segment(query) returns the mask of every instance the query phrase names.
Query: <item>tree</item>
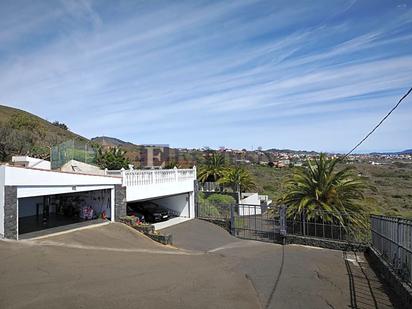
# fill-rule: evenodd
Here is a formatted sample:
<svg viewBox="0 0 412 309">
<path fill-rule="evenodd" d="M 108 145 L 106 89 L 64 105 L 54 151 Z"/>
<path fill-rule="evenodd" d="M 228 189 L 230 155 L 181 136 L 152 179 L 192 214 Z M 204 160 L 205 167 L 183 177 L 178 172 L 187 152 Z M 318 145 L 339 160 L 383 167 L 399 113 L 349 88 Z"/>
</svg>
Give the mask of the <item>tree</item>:
<svg viewBox="0 0 412 309">
<path fill-rule="evenodd" d="M 68 126 L 62 122 L 56 121 L 55 121 L 52 123 L 53 125 L 65 130 L 69 130 Z"/>
<path fill-rule="evenodd" d="M 219 183 L 225 186 L 228 186 L 232 188 L 234 192 L 238 191 L 243 192 L 257 188 L 252 178 L 252 177 L 248 171 L 242 167 L 237 166 L 235 167 L 226 169 L 223 176 L 219 181 Z"/>
<path fill-rule="evenodd" d="M 97 161 L 98 166 L 104 169 L 106 168 L 110 170 L 118 170 L 123 168 L 127 169 L 130 162 L 128 158 L 126 156 L 126 151 L 123 150 L 117 147 L 112 147 L 103 152 L 102 148 L 99 148 L 97 152 L 97 158 L 96 163 Z"/>
<path fill-rule="evenodd" d="M 327 159 L 326 154 L 320 154 L 320 158 L 312 162 L 308 160 L 308 167 L 305 168 L 301 167 L 295 169 L 290 179 L 285 182 L 286 193 L 279 201 L 288 206 L 287 217 L 297 217 L 304 213 L 307 220 L 322 218 L 327 222 L 335 222 L 345 227 L 347 223 L 358 225 L 363 225 L 364 221 L 363 212 L 358 202 L 363 198 L 363 191 L 365 185 L 356 174 L 353 167 L 345 167 L 339 171 L 335 171 L 338 159 Z"/>
<path fill-rule="evenodd" d="M 205 182 L 217 182 L 223 175 L 225 171 L 225 160 L 223 155 L 215 152 L 210 152 L 207 156 L 204 161 L 204 163 L 200 166 L 198 176 L 199 181 L 204 183 Z"/>
</svg>

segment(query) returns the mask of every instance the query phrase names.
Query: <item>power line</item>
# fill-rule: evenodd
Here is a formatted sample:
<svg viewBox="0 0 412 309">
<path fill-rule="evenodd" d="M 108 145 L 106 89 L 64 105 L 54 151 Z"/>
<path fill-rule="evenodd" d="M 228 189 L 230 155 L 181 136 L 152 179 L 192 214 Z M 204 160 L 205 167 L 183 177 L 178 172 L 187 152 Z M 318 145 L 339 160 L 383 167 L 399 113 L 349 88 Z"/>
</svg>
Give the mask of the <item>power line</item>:
<svg viewBox="0 0 412 309">
<path fill-rule="evenodd" d="M 344 159 L 348 156 L 362 144 L 369 136 L 373 134 L 376 130 L 392 113 L 400 104 L 412 91 L 412 88 L 410 88 L 402 97 L 394 107 L 387 113 L 385 117 L 381 119 L 379 123 L 365 136 L 361 141 L 346 154 L 341 158 Z"/>
</svg>

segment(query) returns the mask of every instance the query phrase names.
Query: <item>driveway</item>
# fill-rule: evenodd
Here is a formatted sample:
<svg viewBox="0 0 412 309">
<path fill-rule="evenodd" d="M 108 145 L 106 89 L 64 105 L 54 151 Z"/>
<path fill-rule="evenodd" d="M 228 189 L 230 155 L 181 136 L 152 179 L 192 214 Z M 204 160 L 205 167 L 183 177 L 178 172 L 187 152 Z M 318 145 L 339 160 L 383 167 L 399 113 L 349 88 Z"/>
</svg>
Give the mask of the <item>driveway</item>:
<svg viewBox="0 0 412 309">
<path fill-rule="evenodd" d="M 283 246 L 271 243 L 242 240 L 233 237 L 221 228 L 208 222 L 197 220 L 193 220 L 162 230 L 172 234 L 174 243 L 177 247 L 189 250 L 193 249 L 221 255 L 227 265 L 234 271 L 242 273 L 249 279 L 256 290 L 262 308 L 390 308 L 394 308 L 385 288 L 365 261 L 363 254 L 295 245 Z"/>
<path fill-rule="evenodd" d="M 139 233 L 121 224 L 115 223 L 37 240 L 9 241 L 0 241 L 0 308 L 184 308 L 259 308 L 259 303 L 255 291 L 244 275 L 229 268 L 218 255 L 189 252 L 157 244 Z"/>
<path fill-rule="evenodd" d="M 298 246 L 282 246 L 270 243 L 242 240 L 233 237 L 220 227 L 204 221 L 192 220 L 167 229 L 174 237 L 174 247 L 160 245 L 125 225 L 113 223 L 75 232 L 35 240 L 11 241 L 0 241 L 0 308 L 220 308 L 393 308 L 381 283 L 369 268 L 362 255 L 330 250 Z"/>
</svg>

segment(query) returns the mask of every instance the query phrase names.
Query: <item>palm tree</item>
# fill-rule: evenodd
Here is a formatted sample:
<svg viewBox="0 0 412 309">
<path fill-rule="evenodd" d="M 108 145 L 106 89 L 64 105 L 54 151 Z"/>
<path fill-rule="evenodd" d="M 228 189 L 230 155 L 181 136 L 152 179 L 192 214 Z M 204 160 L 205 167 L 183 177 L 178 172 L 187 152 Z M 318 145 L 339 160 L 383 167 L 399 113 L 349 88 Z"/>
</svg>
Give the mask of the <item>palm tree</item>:
<svg viewBox="0 0 412 309">
<path fill-rule="evenodd" d="M 364 224 L 362 210 L 358 203 L 363 197 L 363 190 L 366 186 L 355 173 L 353 167 L 346 167 L 338 171 L 334 171 L 339 159 L 327 159 L 325 154 L 320 154 L 319 159 L 312 162 L 308 161 L 308 167 L 304 168 L 296 168 L 291 178 L 285 182 L 286 192 L 279 202 L 288 206 L 287 217 L 297 217 L 304 213 L 308 220 L 322 218 L 327 222 L 335 222 L 345 227 L 347 223 L 360 226 Z"/>
<path fill-rule="evenodd" d="M 102 168 L 106 168 L 110 170 L 117 170 L 123 168 L 127 168 L 130 163 L 129 159 L 126 156 L 126 151 L 120 148 L 116 147 L 111 147 L 105 151 L 100 147 L 97 152 L 97 157 L 96 161 L 98 166 Z"/>
<path fill-rule="evenodd" d="M 212 152 L 205 159 L 204 164 L 200 166 L 198 174 L 198 178 L 200 182 L 204 183 L 205 182 L 216 182 L 223 176 L 225 169 L 225 160 L 223 155 L 218 153 Z"/>
<path fill-rule="evenodd" d="M 234 192 L 238 191 L 243 192 L 257 188 L 252 178 L 252 177 L 248 171 L 242 167 L 237 166 L 232 168 L 226 169 L 226 170 L 223 176 L 219 181 L 219 183 L 226 186 L 230 186 Z"/>
</svg>

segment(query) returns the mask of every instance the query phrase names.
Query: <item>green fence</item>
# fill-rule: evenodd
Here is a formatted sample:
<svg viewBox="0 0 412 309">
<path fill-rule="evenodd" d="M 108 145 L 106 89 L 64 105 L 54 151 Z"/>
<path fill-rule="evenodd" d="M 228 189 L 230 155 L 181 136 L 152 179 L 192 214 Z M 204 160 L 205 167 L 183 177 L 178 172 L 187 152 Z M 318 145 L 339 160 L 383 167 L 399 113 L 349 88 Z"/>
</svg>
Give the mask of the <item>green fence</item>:
<svg viewBox="0 0 412 309">
<path fill-rule="evenodd" d="M 58 145 L 52 147 L 51 152 L 51 165 L 52 169 L 59 168 L 71 160 L 74 160 L 90 164 L 95 164 L 97 155 L 96 151 L 92 148 L 90 144 L 80 141 L 73 140 L 69 140 Z"/>
</svg>

